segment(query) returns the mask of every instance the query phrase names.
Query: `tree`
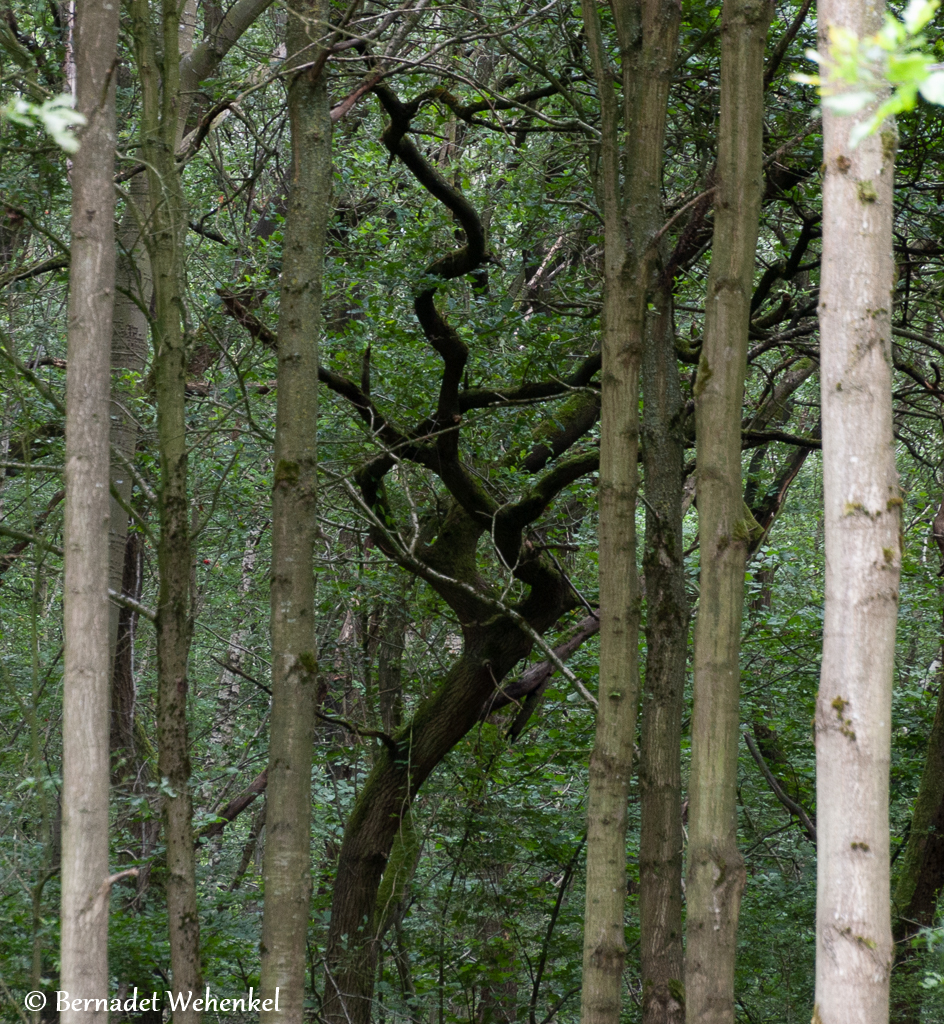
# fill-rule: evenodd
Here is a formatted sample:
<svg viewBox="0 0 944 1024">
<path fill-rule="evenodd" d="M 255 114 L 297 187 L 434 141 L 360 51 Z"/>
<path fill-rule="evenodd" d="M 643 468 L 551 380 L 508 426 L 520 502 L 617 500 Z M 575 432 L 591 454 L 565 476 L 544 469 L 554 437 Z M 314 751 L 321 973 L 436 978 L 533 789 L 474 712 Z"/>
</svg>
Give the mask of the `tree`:
<svg viewBox="0 0 944 1024">
<path fill-rule="evenodd" d="M 142 87 L 141 142 L 148 178 L 148 229 L 144 237 L 153 276 L 154 312 L 152 318 L 153 362 L 160 470 L 158 559 L 160 584 L 155 622 L 158 666 L 157 739 L 167 863 L 167 897 L 173 983 L 179 993 L 199 993 L 202 975 L 199 948 L 199 922 L 196 893 L 190 748 L 187 723 L 188 663 L 193 630 L 190 581 L 192 562 L 185 410 L 186 355 L 185 351 L 182 247 L 187 224 L 186 203 L 176 159 L 180 91 L 179 8 L 172 0 L 163 0 L 160 10 L 160 35 L 153 25 L 149 0 L 137 0 L 132 8 L 135 55 Z M 200 1021 L 192 1003 L 174 1014 L 177 1024 Z"/>
<path fill-rule="evenodd" d="M 64 575 L 63 773 L 61 985 L 76 997 L 101 999 L 108 995 L 108 906 L 112 880 L 109 874 L 109 771 L 108 488 L 109 466 L 108 431 L 109 354 L 115 271 L 114 197 L 115 93 L 114 70 L 119 18 L 118 5 L 93 1 L 80 5 L 74 26 L 77 109 L 87 120 L 73 164 L 72 235 L 70 278 L 65 470 Z M 109 1015 L 96 1002 L 91 1019 L 106 1021 Z M 62 1019 L 76 1021 L 85 1015 L 68 1008 Z"/>
<path fill-rule="evenodd" d="M 725 0 L 722 16 L 721 94 L 711 267 L 707 285 L 704 341 L 693 392 L 695 398 L 700 564 L 700 592 L 695 634 L 686 929 L 686 1020 L 692 1024 L 720 1024 L 734 1020 L 734 976 L 738 912 L 746 876 L 737 840 L 737 761 L 739 741 L 740 640 L 744 595 L 744 570 L 751 533 L 756 526 L 741 497 L 741 416 L 762 183 L 763 57 L 771 10 L 768 4 Z"/>
<path fill-rule="evenodd" d="M 303 1019 L 307 937 L 311 895 L 311 847 L 310 820 L 312 757 L 318 684 L 313 556 L 317 533 L 316 498 L 318 400 L 318 338 L 320 334 L 324 244 L 331 199 L 331 136 L 322 34 L 327 22 L 328 4 L 303 2 L 290 6 L 285 45 L 293 63 L 305 66 L 294 73 L 289 85 L 292 161 L 283 256 L 279 312 L 277 405 L 272 506 L 273 532 L 271 599 L 272 691 L 264 868 L 265 896 L 261 946 L 262 964 L 260 987 L 265 999 L 281 994 L 280 1012 L 268 1018 L 301 1024 Z"/>
<path fill-rule="evenodd" d="M 612 6 L 620 60 L 622 110 L 611 84 L 613 75 L 603 38 L 598 7 L 589 1 L 582 6 L 588 48 L 601 109 L 600 164 L 596 189 L 604 223 L 600 485 L 600 589 L 601 641 L 596 736 L 589 771 L 586 905 L 581 1016 L 585 1024 L 614 1024 L 619 1019 L 625 947 L 624 926 L 626 880 L 625 854 L 628 795 L 639 697 L 638 642 L 640 603 L 636 564 L 635 512 L 638 470 L 638 393 L 648 298 L 658 262 L 659 197 L 667 100 L 679 29 L 679 7 L 673 3 L 619 3 Z"/>
<path fill-rule="evenodd" d="M 681 1024 L 685 1010 L 684 985 L 682 862 L 683 858 L 681 740 L 688 641 L 688 597 L 685 590 L 683 523 L 683 404 L 675 350 L 674 320 L 671 291 L 664 286 L 655 292 L 642 361 L 643 406 L 642 455 L 645 476 L 646 534 L 643 568 L 646 584 L 646 665 L 641 697 L 639 895 L 643 1016 L 645 1024 Z"/>
<path fill-rule="evenodd" d="M 892 258 L 893 186 L 896 131 L 890 122 L 853 149 L 850 143 L 850 120 L 824 108 L 823 260 L 820 293 L 821 375 L 826 583 L 822 673 L 815 720 L 817 763 L 817 898 L 816 1019 L 824 1024 L 853 1019 L 869 1023 L 887 1020 L 892 951 L 888 835 L 888 781 L 890 754 L 891 698 L 901 556 L 901 499 L 895 462 L 891 391 L 891 313 L 894 267 Z M 820 39 L 839 26 L 860 37 L 880 27 L 881 6 L 826 1 L 817 8 Z"/>
</svg>

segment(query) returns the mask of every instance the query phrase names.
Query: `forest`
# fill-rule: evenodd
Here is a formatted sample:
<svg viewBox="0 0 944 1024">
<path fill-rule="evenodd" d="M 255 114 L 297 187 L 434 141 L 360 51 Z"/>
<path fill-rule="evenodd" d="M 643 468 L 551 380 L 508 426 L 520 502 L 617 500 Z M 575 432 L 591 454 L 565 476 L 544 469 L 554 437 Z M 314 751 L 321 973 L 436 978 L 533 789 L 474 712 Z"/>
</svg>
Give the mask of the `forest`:
<svg viewBox="0 0 944 1024">
<path fill-rule="evenodd" d="M 610 0 L 4 0 L 0 6 L 0 874 L 0 1020 L 25 1024 L 269 1019 L 324 1024 L 929 1024 L 944 1017 L 944 559 L 944 109 L 921 98 L 853 145 L 846 117 L 807 81 L 835 23 L 863 37 L 882 28 L 882 5 L 851 0 Z M 944 17 L 927 4 L 920 59 L 944 62 Z M 826 336 L 845 339 L 860 378 L 838 368 Z"/>
</svg>

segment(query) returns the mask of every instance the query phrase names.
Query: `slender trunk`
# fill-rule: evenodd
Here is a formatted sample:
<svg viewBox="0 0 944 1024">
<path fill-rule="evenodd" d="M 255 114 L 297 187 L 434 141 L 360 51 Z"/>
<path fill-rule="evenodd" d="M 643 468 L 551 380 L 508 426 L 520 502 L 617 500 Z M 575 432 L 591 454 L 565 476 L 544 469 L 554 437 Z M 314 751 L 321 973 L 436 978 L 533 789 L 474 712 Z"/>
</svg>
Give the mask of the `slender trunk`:
<svg viewBox="0 0 944 1024">
<path fill-rule="evenodd" d="M 303 1021 L 307 930 L 311 890 L 310 797 L 317 682 L 313 551 L 317 535 L 316 511 L 318 344 L 321 316 L 324 241 L 331 193 L 331 133 L 325 75 L 310 68 L 293 75 L 288 89 L 292 144 L 292 174 L 284 244 L 278 342 L 278 403 L 276 420 L 271 601 L 272 691 L 265 850 L 263 868 L 265 895 L 261 945 L 262 961 L 260 988 L 263 998 L 273 998 L 277 988 L 281 993 L 280 1010 L 262 1014 L 263 1019 L 299 1024 Z M 290 5 L 286 38 L 291 60 L 309 63 L 315 59 L 316 44 L 327 20 L 326 0 L 295 0 Z"/>
<path fill-rule="evenodd" d="M 175 155 L 179 94 L 178 9 L 175 0 L 161 0 L 162 58 L 158 68 L 147 0 L 135 0 L 132 9 L 134 38 L 142 91 L 142 140 L 148 176 L 149 231 L 145 239 L 153 276 L 153 310 L 154 372 L 160 469 L 158 566 L 160 579 L 156 623 L 158 675 L 157 723 L 158 735 L 158 767 L 162 783 L 162 811 L 167 854 L 167 904 L 174 990 L 185 993 L 200 991 L 199 924 L 197 911 L 187 715 L 188 661 L 192 632 L 190 597 L 191 553 L 185 412 L 186 361 L 183 328 L 182 249 L 186 227 L 185 203 Z M 201 1014 L 190 1006 L 174 1014 L 175 1024 L 197 1024 Z"/>
<path fill-rule="evenodd" d="M 699 531 L 701 556 L 700 595 L 695 631 L 687 902 L 686 1017 L 689 1024 L 731 1024 L 734 1020 L 734 976 L 738 913 L 745 880 L 744 862 L 737 845 L 736 791 L 739 730 L 739 658 L 746 556 L 754 525 L 741 496 L 741 417 L 755 255 L 762 190 L 763 58 L 772 5 L 756 0 L 725 0 L 722 17 L 721 98 L 712 259 L 707 289 L 705 336 L 695 387 Z"/>
<path fill-rule="evenodd" d="M 130 609 L 121 607 L 118 619 L 112 659 L 111 680 L 111 726 L 110 743 L 113 760 L 113 773 L 116 783 L 129 778 L 136 779 L 141 770 L 146 771 L 146 766 L 136 754 L 135 745 L 135 688 L 133 668 L 133 646 L 138 614 Z M 139 602 L 141 595 L 142 557 L 143 553 L 139 534 L 133 533 L 127 539 L 122 577 L 117 590 Z"/>
<path fill-rule="evenodd" d="M 62 876 L 60 985 L 76 997 L 102 999 L 108 996 L 109 810 L 108 479 L 109 467 L 108 429 L 109 350 L 114 292 L 115 258 L 114 207 L 115 87 L 114 83 L 119 7 L 101 0 L 89 0 L 80 5 L 75 30 L 77 108 L 88 119 L 73 166 L 72 238 L 69 304 L 65 482 L 64 674 Z M 61 1014 L 62 1021 L 107 1021 L 107 1012 L 96 1009 L 85 1013 L 70 1009 Z"/>
<path fill-rule="evenodd" d="M 888 795 L 891 733 L 891 698 L 901 552 L 901 504 L 895 462 L 891 384 L 891 313 L 894 272 L 892 249 L 894 156 L 898 137 L 891 123 L 852 149 L 848 138 L 855 121 L 824 110 L 823 250 L 820 292 L 821 392 L 826 569 L 823 655 L 815 724 L 817 767 L 817 940 L 814 1020 L 821 1024 L 884 1024 L 888 1017 L 891 940 Z M 881 26 L 884 5 L 841 0 L 822 0 L 817 11 L 820 47 L 825 50 L 828 30 L 839 25 L 861 37 Z"/>
<path fill-rule="evenodd" d="M 145 312 L 151 297 L 150 267 L 141 232 L 141 224 L 146 217 L 147 178 L 137 174 L 128 185 L 129 196 L 118 227 L 119 249 L 116 268 L 116 293 L 111 343 L 111 366 L 114 377 L 112 389 L 110 443 L 128 461 L 133 460 L 137 438 L 137 427 L 124 398 L 130 390 L 119 378 L 124 373 L 140 374 L 144 369 L 147 356 L 148 324 Z M 120 583 L 124 558 L 124 539 L 127 533 L 128 513 L 112 498 L 110 533 L 110 584 L 114 590 Z M 133 480 L 120 462 L 112 467 L 112 482 L 125 502 L 130 502 Z M 112 643 L 117 619 L 112 616 Z"/>
<path fill-rule="evenodd" d="M 675 351 L 671 292 L 663 287 L 654 297 L 656 308 L 650 317 L 643 360 L 643 458 L 646 500 L 646 538 L 643 564 L 646 583 L 646 670 L 642 696 L 642 729 L 640 771 L 641 816 L 640 837 L 640 912 L 643 1024 L 682 1024 L 684 1018 L 682 915 L 681 739 L 689 617 L 684 577 L 682 510 L 684 439 L 681 426 L 684 410 Z"/>
<path fill-rule="evenodd" d="M 622 116 L 602 35 L 597 4 L 583 0 L 583 17 L 601 108 L 599 198 L 605 225 L 602 364 L 599 536 L 600 628 L 599 700 L 595 742 L 590 761 L 588 805 L 587 869 L 581 1018 L 584 1024 L 615 1024 L 619 1020 L 624 959 L 625 855 L 627 804 L 639 693 L 638 646 L 640 598 L 636 566 L 635 508 L 637 495 L 638 386 L 650 275 L 657 256 L 652 240 L 658 228 L 665 117 L 680 16 L 679 5 L 665 0 L 623 0 L 612 5 L 621 57 Z M 627 138 L 625 152 L 619 139 Z"/>
<path fill-rule="evenodd" d="M 116 268 L 116 287 L 111 344 L 112 385 L 110 415 L 110 442 L 112 450 L 129 462 L 133 461 L 137 440 L 137 426 L 125 399 L 131 389 L 120 379 L 123 373 L 141 374 L 147 358 L 148 326 L 144 311 L 150 300 L 150 270 L 146 252 L 142 242 L 140 223 L 146 215 L 145 210 L 147 182 L 143 175 L 137 175 L 129 183 L 130 201 L 126 203 L 118 229 L 119 249 Z M 109 587 L 120 592 L 124 572 L 129 513 L 112 497 L 110 509 L 109 550 Z M 111 467 L 111 483 L 126 506 L 131 503 L 133 480 L 119 458 Z M 114 660 L 120 609 L 112 604 L 109 624 L 111 659 Z M 119 738 L 113 731 L 113 739 Z"/>
</svg>

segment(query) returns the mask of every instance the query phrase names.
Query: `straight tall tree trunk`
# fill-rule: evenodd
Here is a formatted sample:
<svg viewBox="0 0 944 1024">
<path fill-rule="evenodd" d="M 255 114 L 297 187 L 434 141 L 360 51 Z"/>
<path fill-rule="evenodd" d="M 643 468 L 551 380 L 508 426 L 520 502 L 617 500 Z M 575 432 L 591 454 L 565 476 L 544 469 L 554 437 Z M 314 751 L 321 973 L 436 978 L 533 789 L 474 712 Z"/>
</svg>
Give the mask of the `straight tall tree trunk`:
<svg viewBox="0 0 944 1024">
<path fill-rule="evenodd" d="M 755 256 L 762 189 L 762 154 L 764 46 L 773 7 L 764 0 L 725 0 L 722 16 L 720 122 L 714 205 L 715 216 L 711 266 L 707 287 L 705 336 L 695 387 L 700 568 L 700 593 L 695 632 L 687 892 L 686 1020 L 691 1024 L 733 1024 L 737 923 L 746 870 L 737 843 L 736 793 L 739 728 L 739 658 L 746 558 L 754 522 L 742 500 L 741 459 L 741 416 Z"/>
<path fill-rule="evenodd" d="M 282 266 L 278 344 L 278 380 L 272 516 L 273 539 L 271 597 L 272 689 L 265 851 L 263 869 L 265 894 L 262 933 L 261 993 L 264 999 L 280 994 L 279 1010 L 261 1014 L 264 1019 L 299 1024 L 303 1021 L 307 931 L 311 890 L 310 800 L 317 679 L 315 620 L 314 550 L 317 534 L 316 512 L 318 345 L 321 317 L 324 242 L 331 195 L 331 127 L 324 71 L 309 67 L 293 75 L 289 85 L 292 167 Z M 318 42 L 329 17 L 326 0 L 293 0 L 289 6 L 286 40 L 289 59 L 310 65 L 319 51 Z"/>
<path fill-rule="evenodd" d="M 643 563 L 646 586 L 646 669 L 642 695 L 641 751 L 639 777 L 641 801 L 640 852 L 640 912 L 643 1024 L 683 1024 L 685 1009 L 683 973 L 682 902 L 681 738 L 689 618 L 684 576 L 682 505 L 684 443 L 682 420 L 684 410 L 675 351 L 672 299 L 669 287 L 661 287 L 653 297 L 642 364 L 643 410 L 643 458 L 646 505 L 646 536 Z"/>
<path fill-rule="evenodd" d="M 145 310 L 150 302 L 150 268 L 140 226 L 146 219 L 147 178 L 137 174 L 128 185 L 129 198 L 118 226 L 119 251 L 116 266 L 116 288 L 111 345 L 111 368 L 115 379 L 125 372 L 141 374 L 147 364 L 148 326 Z M 133 460 L 137 439 L 137 425 L 127 406 L 128 388 L 113 380 L 110 419 L 110 445 L 129 461 Z M 111 589 L 121 591 L 128 526 L 128 512 L 112 497 L 111 506 L 109 544 L 110 557 L 109 580 Z M 133 482 L 125 466 L 116 460 L 111 473 L 112 483 L 125 503 L 130 504 Z M 110 622 L 110 639 L 113 659 L 118 627 L 118 606 L 114 604 Z"/>
<path fill-rule="evenodd" d="M 144 311 L 150 303 L 150 268 L 140 226 L 146 217 L 147 178 L 138 174 L 129 184 L 129 198 L 119 223 L 115 297 L 111 345 L 111 369 L 110 442 L 112 457 L 110 482 L 122 500 L 110 499 L 109 546 L 109 588 L 120 593 L 124 587 L 127 561 L 137 556 L 137 543 L 128 538 L 129 513 L 125 510 L 132 500 L 133 481 L 122 459 L 133 462 L 137 443 L 137 424 L 128 407 L 131 388 L 120 379 L 124 373 L 141 374 L 146 364 L 148 341 L 148 321 Z M 129 612 L 112 603 L 110 608 L 109 637 L 112 700 L 111 715 L 111 749 L 115 780 L 138 779 L 144 769 L 143 751 L 136 750 L 134 740 L 135 698 L 134 681 L 129 662 L 122 665 L 118 649 L 121 618 L 128 620 Z M 123 634 L 130 643 L 131 633 Z"/>
<path fill-rule="evenodd" d="M 680 16 L 679 5 L 663 0 L 620 0 L 612 5 L 620 54 L 622 110 L 613 87 L 613 76 L 603 39 L 597 3 L 583 0 L 583 18 L 601 109 L 600 168 L 597 191 L 605 225 L 602 361 L 599 560 L 601 638 L 596 736 L 589 771 L 587 865 L 581 1018 L 584 1024 L 615 1024 L 619 1021 L 625 948 L 624 927 L 627 805 L 639 695 L 638 644 L 640 597 L 636 565 L 635 515 L 638 484 L 638 392 L 650 275 L 658 256 L 652 241 L 658 229 L 665 118 Z"/>
<path fill-rule="evenodd" d="M 901 553 L 901 505 L 895 461 L 891 384 L 891 316 L 894 270 L 892 251 L 894 157 L 898 137 L 889 122 L 853 150 L 848 141 L 855 120 L 824 111 L 823 253 L 819 302 L 825 542 L 825 611 L 822 667 L 815 723 L 817 766 L 817 927 L 815 1021 L 819 1024 L 883 1024 L 888 1020 L 890 971 L 893 953 L 891 932 L 888 797 L 891 731 L 891 699 Z M 855 0 L 822 0 L 817 8 L 820 49 L 828 47 L 827 30 L 839 25 L 862 37 L 882 25 L 883 5 Z"/>
<path fill-rule="evenodd" d="M 79 6 L 75 28 L 76 92 L 78 110 L 88 119 L 73 165 L 72 235 L 68 319 L 68 361 L 66 405 L 63 738 L 61 949 L 60 987 L 76 998 L 107 998 L 109 983 L 107 946 L 109 891 L 109 638 L 108 573 L 109 463 L 108 432 L 109 357 L 115 269 L 114 195 L 115 105 L 115 69 L 119 6 L 102 0 L 88 0 Z M 70 1008 L 61 1014 L 62 1021 L 108 1021 L 105 1011 L 76 1012 Z"/>
<path fill-rule="evenodd" d="M 168 919 L 174 991 L 200 992 L 199 922 L 197 913 L 188 727 L 187 723 L 188 661 L 192 632 L 190 596 L 191 554 L 185 412 L 186 360 L 183 327 L 182 250 L 186 228 L 185 202 L 175 158 L 179 95 L 179 11 L 175 0 L 161 0 L 161 75 L 158 71 L 155 40 L 147 0 L 134 0 L 132 10 L 134 39 L 142 92 L 142 142 L 148 177 L 148 232 L 145 239 L 152 271 L 154 295 L 152 323 L 160 473 L 158 566 L 160 578 L 156 622 L 158 675 L 157 716 L 159 773 L 162 781 L 162 814 L 166 841 Z M 175 1024 L 197 1024 L 201 1016 L 192 1004 L 174 1014 Z"/>
</svg>

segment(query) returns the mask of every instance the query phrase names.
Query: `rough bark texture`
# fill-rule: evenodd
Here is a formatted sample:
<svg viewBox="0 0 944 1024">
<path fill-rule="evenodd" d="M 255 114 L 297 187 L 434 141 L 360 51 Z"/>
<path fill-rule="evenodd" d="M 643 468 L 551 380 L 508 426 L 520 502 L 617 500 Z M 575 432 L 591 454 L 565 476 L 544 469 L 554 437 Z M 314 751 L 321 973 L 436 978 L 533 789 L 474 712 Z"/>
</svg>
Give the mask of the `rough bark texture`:
<svg viewBox="0 0 944 1024">
<path fill-rule="evenodd" d="M 278 343 L 278 397 L 274 460 L 271 606 L 272 694 L 264 866 L 265 897 L 262 932 L 261 994 L 265 1000 L 280 990 L 279 1010 L 261 1014 L 264 1019 L 299 1024 L 303 1021 L 307 930 L 311 889 L 310 799 L 317 679 L 315 623 L 314 548 L 317 535 L 316 511 L 318 342 L 321 318 L 323 253 L 331 190 L 331 132 L 325 76 L 310 68 L 293 76 L 288 87 L 292 145 L 292 172 L 283 255 Z M 325 0 L 298 0 L 290 4 L 286 48 L 305 64 L 315 59 L 317 39 L 328 15 Z"/>
<path fill-rule="evenodd" d="M 890 910 L 888 793 L 891 728 L 891 696 L 901 554 L 901 506 L 895 462 L 891 386 L 891 312 L 894 272 L 892 244 L 894 158 L 897 138 L 891 123 L 852 150 L 848 137 L 855 121 L 824 112 L 823 254 L 820 292 L 821 386 L 826 571 L 823 655 L 815 724 L 817 764 L 817 933 L 815 1019 L 819 1024 L 878 1024 L 887 1020 L 892 949 Z M 821 49 L 827 46 L 827 28 L 842 25 L 860 36 L 876 31 L 883 16 L 882 4 L 826 0 L 817 7 Z"/>
<path fill-rule="evenodd" d="M 661 0 L 612 4 L 618 40 L 623 97 L 620 110 L 595 2 L 583 0 L 583 17 L 601 108 L 600 170 L 597 191 L 605 226 L 599 510 L 600 655 L 597 726 L 589 773 L 587 867 L 581 1018 L 584 1024 L 615 1024 L 619 1020 L 625 947 L 624 928 L 627 795 L 631 773 L 639 690 L 638 645 L 640 598 L 636 566 L 635 512 L 637 488 L 639 372 L 644 338 L 647 293 L 657 253 L 652 241 L 660 225 L 660 190 L 666 108 L 680 17 L 679 5 Z"/>
<path fill-rule="evenodd" d="M 142 91 L 142 139 L 148 179 L 148 232 L 145 238 L 153 276 L 153 311 L 154 375 L 160 467 L 158 568 L 160 578 L 156 618 L 158 681 L 157 710 L 158 756 L 167 857 L 167 901 L 174 991 L 200 992 L 199 921 L 197 912 L 188 730 L 187 725 L 188 659 L 192 633 L 190 598 L 191 555 L 185 413 L 186 360 L 183 329 L 182 249 L 186 224 L 185 204 L 175 157 L 179 95 L 178 9 L 174 0 L 161 0 L 161 72 L 158 76 L 155 35 L 146 0 L 135 0 L 132 8 L 134 40 Z M 201 1014 L 191 1006 L 174 1014 L 175 1024 L 197 1024 Z"/>
<path fill-rule="evenodd" d="M 721 96 L 712 260 L 707 289 L 705 336 L 695 387 L 699 532 L 701 557 L 699 605 L 695 629 L 694 699 L 690 785 L 687 905 L 686 1017 L 689 1024 L 731 1024 L 734 1020 L 734 974 L 738 912 L 746 874 L 737 843 L 736 797 L 739 730 L 739 657 L 746 555 L 755 524 L 742 500 L 741 461 L 741 416 L 755 254 L 763 182 L 762 165 L 763 55 L 772 6 L 757 0 L 725 0 L 722 18 Z"/>
<path fill-rule="evenodd" d="M 643 458 L 646 504 L 646 537 L 643 564 L 646 586 L 646 666 L 641 705 L 642 731 L 639 777 L 641 802 L 640 853 L 640 912 L 643 1024 L 683 1024 L 684 1015 L 682 916 L 681 738 L 689 618 L 684 576 L 682 505 L 684 441 L 682 422 L 684 411 L 675 352 L 671 294 L 664 288 L 653 297 L 654 311 L 650 314 L 642 370 L 643 394 Z"/>
<path fill-rule="evenodd" d="M 109 776 L 108 441 L 109 353 L 115 274 L 114 193 L 115 100 L 114 69 L 118 30 L 119 6 L 100 0 L 89 0 L 79 6 L 75 28 L 77 109 L 88 119 L 72 169 L 73 188 L 66 409 L 64 630 L 61 951 L 60 987 L 76 997 L 103 999 L 108 996 Z M 61 1013 L 62 1021 L 108 1021 L 107 1010 L 69 1011 Z"/>
</svg>

